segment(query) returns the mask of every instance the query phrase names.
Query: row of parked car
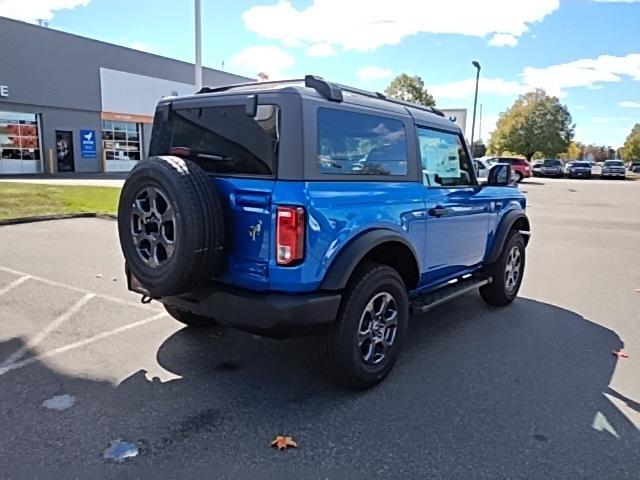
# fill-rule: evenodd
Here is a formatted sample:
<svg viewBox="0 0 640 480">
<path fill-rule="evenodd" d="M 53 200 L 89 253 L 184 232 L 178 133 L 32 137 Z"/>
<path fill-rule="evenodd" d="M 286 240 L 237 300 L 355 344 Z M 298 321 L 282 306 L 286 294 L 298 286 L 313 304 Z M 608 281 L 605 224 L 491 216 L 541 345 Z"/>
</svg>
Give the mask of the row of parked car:
<svg viewBox="0 0 640 480">
<path fill-rule="evenodd" d="M 532 172 L 533 176 L 546 177 L 555 177 L 560 178 L 566 176 L 570 178 L 591 178 L 593 174 L 594 168 L 600 167 L 600 178 L 618 178 L 625 179 L 627 170 L 631 172 L 640 173 L 640 162 L 629 162 L 626 167 L 622 160 L 608 160 L 603 162 L 575 161 L 571 161 L 564 163 L 560 160 L 548 159 L 547 160 L 535 162 L 532 166 Z"/>
<path fill-rule="evenodd" d="M 491 166 L 497 163 L 510 163 L 514 179 L 518 183 L 524 179 L 532 176 L 539 177 L 550 177 L 561 178 L 566 176 L 570 178 L 591 178 L 595 167 L 600 167 L 600 178 L 617 178 L 626 179 L 626 171 L 640 173 L 640 161 L 630 161 L 626 165 L 620 160 L 608 160 L 604 162 L 574 161 L 565 162 L 555 159 L 538 160 L 531 164 L 526 160 L 521 158 L 501 157 L 474 158 L 474 163 L 479 180 L 486 180 Z"/>
</svg>

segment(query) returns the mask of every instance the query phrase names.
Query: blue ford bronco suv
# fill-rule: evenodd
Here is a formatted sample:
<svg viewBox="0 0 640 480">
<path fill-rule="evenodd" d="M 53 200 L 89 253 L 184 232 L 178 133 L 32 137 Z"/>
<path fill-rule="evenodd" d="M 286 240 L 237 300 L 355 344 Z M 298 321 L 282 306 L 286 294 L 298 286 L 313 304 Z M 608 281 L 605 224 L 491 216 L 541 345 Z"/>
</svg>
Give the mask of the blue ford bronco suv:
<svg viewBox="0 0 640 480">
<path fill-rule="evenodd" d="M 318 332 L 323 361 L 339 384 L 364 389 L 381 381 L 393 367 L 406 340 L 409 317 L 477 288 L 486 303 L 504 307 L 515 299 L 522 280 L 530 228 L 525 212 L 526 198 L 511 181 L 511 165 L 493 165 L 486 184 L 479 185 L 461 129 L 434 109 L 390 99 L 382 95 L 333 83 L 309 75 L 301 80 L 256 83 L 203 89 L 193 96 L 163 99 L 156 108 L 149 157 L 137 164 L 124 184 L 119 206 L 119 237 L 125 259 L 129 289 L 162 303 L 171 316 L 190 326 L 226 325 L 275 338 Z"/>
</svg>

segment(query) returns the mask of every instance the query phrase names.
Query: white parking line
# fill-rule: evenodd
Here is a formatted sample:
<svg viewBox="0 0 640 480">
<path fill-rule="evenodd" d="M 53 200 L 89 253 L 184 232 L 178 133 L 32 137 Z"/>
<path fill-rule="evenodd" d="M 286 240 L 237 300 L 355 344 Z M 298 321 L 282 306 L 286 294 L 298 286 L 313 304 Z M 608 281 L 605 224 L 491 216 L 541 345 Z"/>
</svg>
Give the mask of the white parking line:
<svg viewBox="0 0 640 480">
<path fill-rule="evenodd" d="M 31 278 L 33 278 L 29 275 L 24 275 L 9 284 L 5 287 L 1 289 L 0 290 L 0 296 L 7 293 L 22 283 Z"/>
<path fill-rule="evenodd" d="M 4 364 L 0 368 L 0 376 L 12 371 L 19 369 L 41 360 L 47 358 L 69 351 L 73 349 L 82 347 L 100 340 L 120 333 L 155 321 L 163 317 L 167 316 L 166 312 L 162 312 L 158 314 L 143 320 L 119 327 L 113 330 L 101 333 L 89 338 L 72 343 L 65 346 L 54 349 L 16 363 L 12 363 L 5 366 Z"/>
<path fill-rule="evenodd" d="M 99 298 L 134 307 L 141 308 L 147 310 L 152 309 L 155 307 L 144 304 L 132 302 L 108 295 L 98 293 L 88 290 L 63 283 L 51 280 L 41 277 L 33 275 L 6 267 L 0 266 L 0 271 L 2 271 L 16 275 L 25 276 L 37 281 L 53 286 L 61 287 L 76 292 L 86 294 L 92 294 Z"/>
<path fill-rule="evenodd" d="M 14 363 L 24 356 L 28 351 L 38 345 L 46 336 L 76 313 L 93 298 L 95 297 L 95 294 L 90 293 L 85 295 L 68 309 L 54 320 L 46 327 L 35 335 L 32 340 L 28 341 L 19 349 L 7 358 L 0 366 L 1 369 Z"/>
</svg>

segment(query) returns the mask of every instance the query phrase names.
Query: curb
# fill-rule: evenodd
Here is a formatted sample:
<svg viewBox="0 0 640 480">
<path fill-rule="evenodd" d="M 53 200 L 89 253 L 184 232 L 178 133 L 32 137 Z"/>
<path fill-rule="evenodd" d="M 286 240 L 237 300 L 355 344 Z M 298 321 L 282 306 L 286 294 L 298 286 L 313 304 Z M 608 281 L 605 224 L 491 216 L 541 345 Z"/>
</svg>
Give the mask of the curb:
<svg viewBox="0 0 640 480">
<path fill-rule="evenodd" d="M 85 212 L 81 213 L 61 214 L 42 215 L 38 216 L 23 217 L 4 219 L 0 219 L 0 226 L 12 225 L 37 222 L 68 219 L 77 218 L 98 218 L 106 220 L 116 220 L 117 216 L 113 214 L 90 212 Z"/>
</svg>

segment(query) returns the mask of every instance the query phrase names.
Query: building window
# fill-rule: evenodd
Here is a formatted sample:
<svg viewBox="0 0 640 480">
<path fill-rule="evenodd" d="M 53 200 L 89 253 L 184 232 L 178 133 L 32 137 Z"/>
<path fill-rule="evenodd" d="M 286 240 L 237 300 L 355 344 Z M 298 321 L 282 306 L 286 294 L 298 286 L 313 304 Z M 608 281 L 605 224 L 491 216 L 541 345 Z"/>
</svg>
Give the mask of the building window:
<svg viewBox="0 0 640 480">
<path fill-rule="evenodd" d="M 36 114 L 4 111 L 0 111 L 0 165 L 0 173 L 36 173 L 41 171 L 41 161 L 38 118 Z"/>
<path fill-rule="evenodd" d="M 103 149 L 105 153 L 107 161 L 113 160 L 136 161 L 141 160 L 141 125 L 138 123 L 103 120 L 102 127 Z"/>
</svg>

